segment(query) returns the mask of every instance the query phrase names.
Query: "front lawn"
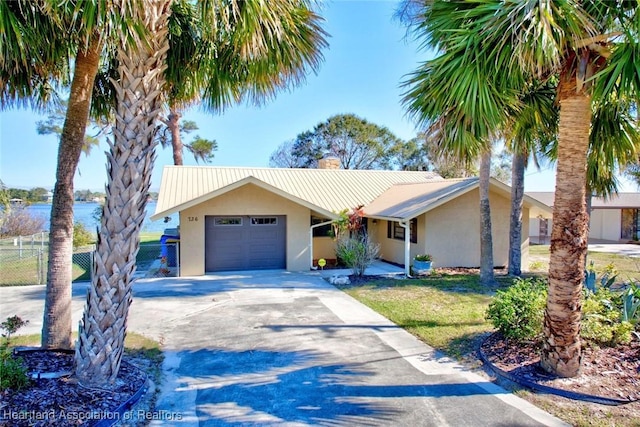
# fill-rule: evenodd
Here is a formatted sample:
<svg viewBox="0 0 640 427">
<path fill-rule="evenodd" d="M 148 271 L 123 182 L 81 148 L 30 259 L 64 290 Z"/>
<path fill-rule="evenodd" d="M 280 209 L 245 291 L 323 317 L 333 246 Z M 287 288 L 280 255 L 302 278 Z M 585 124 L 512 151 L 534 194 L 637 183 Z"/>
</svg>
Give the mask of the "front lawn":
<svg viewBox="0 0 640 427">
<path fill-rule="evenodd" d="M 361 286 L 343 288 L 344 291 L 418 337 L 431 346 L 458 358 L 464 358 L 472 353 L 480 338 L 493 329 L 491 323 L 485 319 L 485 312 L 497 288 L 508 286 L 510 279 L 499 278 L 497 287 L 484 288 L 481 284 L 477 275 L 459 275 L 432 276 L 428 278 L 403 280 L 383 279 Z"/>
<path fill-rule="evenodd" d="M 474 368 L 480 367 L 481 363 L 476 355 L 476 350 L 487 335 L 495 329 L 484 317 L 489 304 L 498 289 L 507 289 L 511 284 L 513 279 L 503 276 L 496 276 L 497 285 L 488 288 L 481 286 L 478 274 L 462 274 L 448 275 L 435 273 L 426 278 L 401 280 L 381 279 L 362 284 L 342 286 L 342 290 L 416 336 L 425 343 L 453 357 Z M 618 407 L 610 407 L 562 399 L 552 395 L 535 394 L 521 390 L 517 394 L 575 426 L 638 426 L 636 416 L 640 402 Z M 635 259 L 611 254 L 589 252 L 589 259 L 594 261 L 596 270 L 601 271 L 612 262 L 622 280 L 627 281 L 629 277 L 640 278 Z M 548 266 L 548 247 L 534 246 L 531 251 L 537 256 L 546 256 Z M 540 271 L 539 276 L 546 277 L 546 271 Z"/>
</svg>

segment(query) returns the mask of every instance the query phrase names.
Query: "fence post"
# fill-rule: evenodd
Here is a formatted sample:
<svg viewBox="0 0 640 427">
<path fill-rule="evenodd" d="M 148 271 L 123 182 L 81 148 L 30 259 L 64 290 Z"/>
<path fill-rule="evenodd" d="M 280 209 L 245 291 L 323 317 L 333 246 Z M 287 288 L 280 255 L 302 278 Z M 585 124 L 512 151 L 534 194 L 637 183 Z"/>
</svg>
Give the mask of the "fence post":
<svg viewBox="0 0 640 427">
<path fill-rule="evenodd" d="M 19 258 L 22 259 L 23 255 L 23 250 L 22 252 L 23 247 L 22 242 L 22 236 L 18 236 L 19 252 Z"/>
<path fill-rule="evenodd" d="M 38 285 L 41 285 L 43 280 L 43 253 L 40 249 L 40 251 L 38 251 Z"/>
</svg>

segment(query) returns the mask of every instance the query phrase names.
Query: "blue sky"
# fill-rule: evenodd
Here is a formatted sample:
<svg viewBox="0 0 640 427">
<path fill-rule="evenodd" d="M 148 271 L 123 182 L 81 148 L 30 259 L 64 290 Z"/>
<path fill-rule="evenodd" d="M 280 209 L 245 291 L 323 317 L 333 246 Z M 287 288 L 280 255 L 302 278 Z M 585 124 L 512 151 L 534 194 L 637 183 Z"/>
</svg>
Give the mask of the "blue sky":
<svg viewBox="0 0 640 427">
<path fill-rule="evenodd" d="M 374 123 L 388 127 L 397 136 L 406 140 L 416 136 L 416 127 L 406 116 L 400 102 L 402 90 L 399 83 L 427 57 L 428 53 L 418 50 L 418 43 L 405 37 L 405 30 L 392 16 L 397 3 L 393 1 L 355 1 L 335 0 L 324 4 L 321 13 L 326 18 L 325 28 L 331 36 L 324 60 L 317 75 L 310 75 L 303 85 L 291 91 L 278 94 L 277 98 L 261 107 L 241 105 L 226 110 L 223 115 L 212 115 L 195 109 L 185 112 L 184 118 L 196 121 L 200 129 L 193 133 L 208 139 L 215 139 L 219 145 L 212 166 L 247 166 L 266 167 L 272 152 L 282 143 L 336 114 L 353 113 Z M 50 189 L 54 186 L 57 155 L 57 138 L 53 136 L 41 136 L 36 133 L 36 121 L 44 118 L 27 110 L 14 109 L 0 112 L 0 178 L 7 186 L 27 189 L 39 186 Z M 75 180 L 75 189 L 82 190 L 103 191 L 106 180 L 106 142 L 88 157 L 82 156 Z M 548 167 L 542 171 L 528 170 L 525 191 L 554 191 L 556 173 Z M 159 189 L 162 166 L 172 164 L 171 150 L 159 148 L 152 178 L 152 190 Z M 635 186 L 625 182 L 621 191 L 637 191 Z M 195 164 L 189 153 L 184 153 L 185 164 Z"/>
</svg>

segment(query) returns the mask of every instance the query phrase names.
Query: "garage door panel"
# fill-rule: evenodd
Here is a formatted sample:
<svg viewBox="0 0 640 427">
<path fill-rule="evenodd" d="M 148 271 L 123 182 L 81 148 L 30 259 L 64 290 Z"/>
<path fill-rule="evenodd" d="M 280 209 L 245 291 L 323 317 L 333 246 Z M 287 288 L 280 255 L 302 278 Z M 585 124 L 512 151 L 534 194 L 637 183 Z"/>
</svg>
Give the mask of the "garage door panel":
<svg viewBox="0 0 640 427">
<path fill-rule="evenodd" d="M 206 216 L 205 221 L 205 271 L 215 271 L 257 269 L 275 269 L 286 268 L 286 216 L 256 216 L 252 217 L 236 215 L 223 217 L 219 216 Z"/>
</svg>

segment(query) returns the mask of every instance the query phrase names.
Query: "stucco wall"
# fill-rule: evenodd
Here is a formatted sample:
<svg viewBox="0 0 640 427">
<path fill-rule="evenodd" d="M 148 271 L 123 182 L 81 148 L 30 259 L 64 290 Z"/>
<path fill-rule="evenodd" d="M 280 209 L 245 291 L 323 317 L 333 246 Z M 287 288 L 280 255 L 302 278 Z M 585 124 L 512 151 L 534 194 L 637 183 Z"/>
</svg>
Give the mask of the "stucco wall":
<svg viewBox="0 0 640 427">
<path fill-rule="evenodd" d="M 480 263 L 480 238 L 479 193 L 477 188 L 423 215 L 418 218 L 418 243 L 410 245 L 411 259 L 418 253 L 430 253 L 434 258 L 434 267 L 478 267 Z M 497 192 L 490 192 L 494 262 L 495 267 L 506 266 L 508 262 L 510 199 Z M 382 225 L 374 236 L 381 245 L 381 255 L 383 259 L 404 265 L 404 241 L 387 238 L 387 221 L 380 221 Z M 528 225 L 525 219 L 522 240 L 522 267 L 528 266 L 528 237 L 526 233 Z M 528 218 L 529 211 L 525 210 L 522 218 Z"/>
<path fill-rule="evenodd" d="M 336 259 L 335 246 L 335 241 L 330 237 L 314 237 L 313 242 L 313 258 L 317 260 L 321 258 L 328 259 Z"/>
<path fill-rule="evenodd" d="M 288 271 L 308 271 L 310 266 L 309 241 L 310 211 L 306 208 L 254 185 L 249 184 L 193 207 L 180 212 L 181 251 L 180 256 L 181 276 L 196 276 L 205 274 L 205 216 L 210 215 L 285 215 L 287 223 L 286 250 L 287 250 L 286 267 Z"/>
<path fill-rule="evenodd" d="M 374 230 L 370 229 L 370 235 L 374 237 L 374 241 L 380 244 L 380 258 L 386 261 L 404 265 L 404 240 L 391 239 L 387 237 L 388 231 L 388 222 L 379 220 Z M 410 243 L 411 258 L 412 257 L 421 252 L 421 237 L 424 236 L 421 226 L 425 221 L 422 215 L 418 220 L 418 244 Z"/>
<path fill-rule="evenodd" d="M 618 241 L 621 239 L 622 217 L 620 209 L 593 209 L 590 218 L 590 225 L 589 238 L 594 239 L 613 241 Z M 529 236 L 536 242 L 540 242 L 539 229 L 539 219 L 532 219 L 529 231 Z M 541 243 L 549 244 L 553 221 L 549 218 L 548 225 L 548 235 L 543 239 Z"/>
</svg>

